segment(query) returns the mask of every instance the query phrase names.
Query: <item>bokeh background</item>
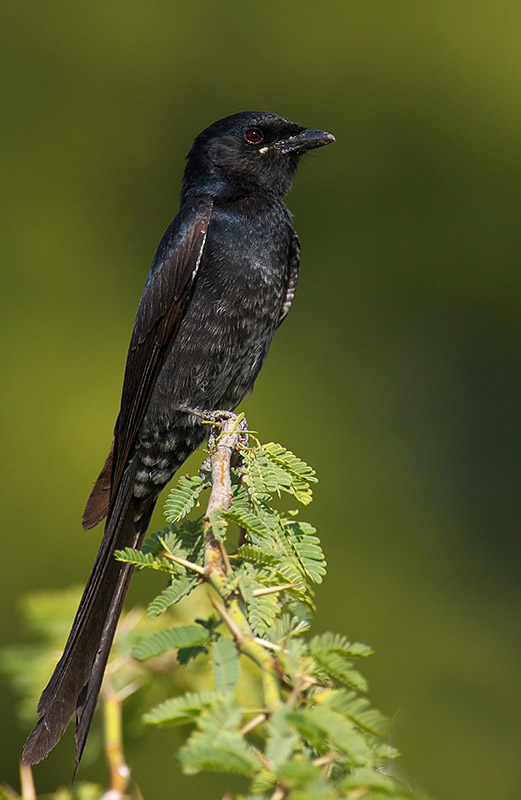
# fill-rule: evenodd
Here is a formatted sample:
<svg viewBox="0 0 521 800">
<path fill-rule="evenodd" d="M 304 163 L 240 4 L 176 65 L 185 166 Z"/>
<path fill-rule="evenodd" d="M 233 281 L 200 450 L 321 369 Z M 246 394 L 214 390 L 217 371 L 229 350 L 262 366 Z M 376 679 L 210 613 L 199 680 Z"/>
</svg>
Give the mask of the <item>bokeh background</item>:
<svg viewBox="0 0 521 800">
<path fill-rule="evenodd" d="M 85 2 L 4 0 L 1 10 L 3 196 L 1 276 L 3 477 L 0 635 L 3 643 L 21 640 L 17 601 L 23 592 L 84 582 L 95 555 L 99 533 L 81 533 L 80 518 L 85 497 L 104 459 L 118 405 L 124 360 L 136 307 L 155 246 L 176 211 L 183 159 L 195 134 L 218 117 L 247 108 L 275 111 L 304 124 L 333 131 L 339 143 L 305 158 L 289 199 L 303 248 L 301 280 L 294 309 L 279 333 L 252 397 L 243 406 L 264 441 L 279 440 L 315 465 L 321 478 L 308 517 L 320 529 L 331 570 L 319 593 L 316 631 L 331 627 L 373 645 L 377 654 L 364 664 L 374 702 L 390 716 L 404 708 L 396 738 L 404 753 L 403 770 L 438 798 L 518 799 L 521 780 L 519 661 L 520 622 L 519 579 L 521 340 L 520 312 L 521 70 L 521 4 L 509 2 L 318 2 L 269 0 L 254 4 L 224 0 L 193 3 L 161 0 Z M 227 781 L 182 778 L 163 739 L 148 731 L 128 754 L 146 798 L 221 797 Z M 0 696 L 0 778 L 17 784 L 17 757 L 26 734 L 14 721 L 14 701 L 4 681 Z M 40 792 L 49 791 L 71 777 L 71 740 L 35 772 Z M 84 769 L 83 777 L 104 780 L 104 764 Z M 133 586 L 133 598 L 147 597 L 142 584 Z"/>
</svg>

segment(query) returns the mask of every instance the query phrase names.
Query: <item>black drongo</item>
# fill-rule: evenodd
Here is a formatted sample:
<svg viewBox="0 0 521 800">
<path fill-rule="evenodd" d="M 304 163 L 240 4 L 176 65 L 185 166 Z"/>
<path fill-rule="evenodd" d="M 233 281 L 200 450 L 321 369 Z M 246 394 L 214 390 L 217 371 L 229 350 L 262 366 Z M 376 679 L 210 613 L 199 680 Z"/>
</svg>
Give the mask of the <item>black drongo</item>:
<svg viewBox="0 0 521 800">
<path fill-rule="evenodd" d="M 82 756 L 114 634 L 133 569 L 113 558 L 114 550 L 141 546 L 158 494 L 187 458 L 204 440 L 207 429 L 199 412 L 232 411 L 252 387 L 264 361 L 275 332 L 288 313 L 295 294 L 299 264 L 299 243 L 284 201 L 302 153 L 335 141 L 333 134 L 306 128 L 271 113 L 241 112 L 214 123 L 196 138 L 187 159 L 178 213 L 159 245 L 141 299 L 128 352 L 120 410 L 109 455 L 89 497 L 83 519 L 84 528 L 91 528 L 106 518 L 104 536 L 64 650 L 38 705 L 39 721 L 26 742 L 23 757 L 26 764 L 38 763 L 56 745 L 72 717 L 76 712 L 76 766 Z"/>
</svg>

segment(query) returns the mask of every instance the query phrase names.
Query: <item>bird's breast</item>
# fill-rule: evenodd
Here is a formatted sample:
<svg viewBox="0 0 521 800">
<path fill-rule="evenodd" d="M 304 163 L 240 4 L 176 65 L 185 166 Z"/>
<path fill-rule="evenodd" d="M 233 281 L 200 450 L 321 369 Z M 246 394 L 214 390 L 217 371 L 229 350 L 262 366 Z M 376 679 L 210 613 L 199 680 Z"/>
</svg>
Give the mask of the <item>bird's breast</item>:
<svg viewBox="0 0 521 800">
<path fill-rule="evenodd" d="M 198 418 L 180 409 L 188 407 L 206 410 L 233 410 L 251 389 L 265 359 L 279 321 L 285 292 L 290 232 L 286 217 L 282 214 L 266 213 L 253 217 L 239 213 L 218 212 L 212 217 L 200 266 L 179 328 L 156 384 L 138 436 L 140 464 L 136 479 L 135 497 L 147 497 L 158 492 L 185 459 L 201 442 L 209 430 Z"/>
<path fill-rule="evenodd" d="M 233 409 L 251 389 L 265 359 L 279 320 L 284 297 L 290 232 L 286 215 L 271 208 L 255 215 L 218 209 L 210 222 L 206 244 L 197 275 L 181 324 L 159 378 L 151 400 L 153 412 L 168 422 L 178 405 L 187 405 L 207 409 Z"/>
</svg>

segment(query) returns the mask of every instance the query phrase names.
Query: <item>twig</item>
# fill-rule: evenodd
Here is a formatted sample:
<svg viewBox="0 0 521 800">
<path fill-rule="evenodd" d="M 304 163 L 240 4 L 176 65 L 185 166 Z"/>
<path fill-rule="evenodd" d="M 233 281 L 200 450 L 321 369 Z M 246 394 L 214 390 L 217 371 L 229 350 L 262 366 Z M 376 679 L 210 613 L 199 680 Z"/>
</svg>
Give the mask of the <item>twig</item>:
<svg viewBox="0 0 521 800">
<path fill-rule="evenodd" d="M 20 777 L 22 800 L 36 800 L 37 797 L 32 770 L 30 766 L 20 762 Z"/>
<path fill-rule="evenodd" d="M 110 790 L 105 797 L 112 800 L 124 799 L 130 776 L 130 770 L 124 757 L 123 748 L 122 721 L 122 702 L 119 696 L 115 693 L 107 682 L 105 682 L 103 693 L 104 728 L 105 750 L 109 766 L 110 781 Z"/>
<path fill-rule="evenodd" d="M 197 564 L 183 558 L 175 556 L 165 551 L 161 553 L 165 557 L 180 565 L 185 567 L 201 575 L 205 575 L 205 569 Z"/>
<path fill-rule="evenodd" d="M 230 507 L 232 498 L 230 469 L 232 456 L 238 445 L 242 431 L 241 424 L 246 421 L 234 418 L 224 420 L 221 424 L 221 432 L 216 442 L 214 450 L 211 455 L 212 488 L 206 513 L 206 518 L 212 512 Z"/>
<path fill-rule="evenodd" d="M 215 538 L 209 518 L 213 514 L 229 508 L 232 502 L 231 475 L 231 467 L 233 454 L 238 448 L 243 429 L 247 429 L 246 419 L 242 415 L 225 419 L 221 424 L 221 432 L 217 439 L 210 457 L 212 481 L 212 488 L 206 512 L 204 525 L 205 541 L 205 579 L 225 603 L 220 602 L 210 594 L 210 599 L 234 637 L 238 649 L 255 663 L 261 671 L 265 705 L 271 713 L 281 705 L 280 685 L 272 655 L 264 649 L 264 642 L 256 641 L 245 614 L 242 599 L 235 596 L 227 597 L 226 580 L 226 571 L 231 569 L 222 543 Z"/>
<path fill-rule="evenodd" d="M 252 730 L 267 719 L 266 713 L 259 713 L 247 723 L 239 730 L 239 735 L 243 736 Z"/>
<path fill-rule="evenodd" d="M 216 440 L 215 445 L 210 457 L 211 464 L 212 488 L 206 512 L 204 525 L 205 541 L 205 560 L 206 574 L 216 570 L 222 572 L 230 569 L 229 561 L 222 544 L 213 534 L 209 518 L 211 513 L 228 509 L 232 502 L 231 475 L 230 471 L 232 458 L 239 444 L 243 429 L 247 428 L 247 423 L 243 415 L 223 420 L 220 424 L 221 431 Z"/>
<path fill-rule="evenodd" d="M 253 637 L 253 641 L 265 648 L 271 650 L 280 652 L 283 648 L 281 646 L 263 638 L 259 637 Z"/>
<path fill-rule="evenodd" d="M 252 591 L 253 596 L 258 597 L 267 595 L 278 592 L 295 587 L 295 584 L 291 583 L 285 583 L 287 584 L 282 584 L 254 590 Z"/>
<path fill-rule="evenodd" d="M 245 635 L 245 634 L 235 622 L 228 610 L 211 595 L 210 594 L 210 599 L 216 610 L 220 613 L 223 620 L 233 635 L 239 647 L 242 645 Z"/>
</svg>

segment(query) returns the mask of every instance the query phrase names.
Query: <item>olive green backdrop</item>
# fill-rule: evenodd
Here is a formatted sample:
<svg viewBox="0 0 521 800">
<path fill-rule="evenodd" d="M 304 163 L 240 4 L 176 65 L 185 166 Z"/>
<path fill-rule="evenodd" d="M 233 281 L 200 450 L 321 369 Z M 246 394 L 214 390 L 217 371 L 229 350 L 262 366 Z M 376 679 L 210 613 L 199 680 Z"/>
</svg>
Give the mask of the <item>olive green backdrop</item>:
<svg viewBox="0 0 521 800">
<path fill-rule="evenodd" d="M 339 144 L 305 158 L 289 199 L 303 247 L 301 281 L 294 309 L 280 331 L 252 397 L 244 405 L 251 425 L 266 440 L 280 440 L 316 466 L 321 480 L 307 517 L 319 527 L 331 569 L 318 597 L 317 630 L 331 627 L 375 646 L 376 655 L 364 665 L 374 701 L 389 715 L 405 707 L 397 737 L 406 773 L 441 800 L 456 798 L 518 800 L 521 777 L 519 665 L 519 469 L 521 377 L 520 275 L 521 109 L 521 5 L 510 2 L 283 2 L 166 2 L 75 2 L 4 0 L 1 8 L 3 223 L 1 267 L 3 487 L 1 642 L 20 640 L 16 598 L 23 592 L 85 581 L 100 535 L 80 532 L 82 506 L 110 442 L 131 326 L 148 267 L 161 234 L 175 213 L 184 157 L 195 134 L 218 117 L 243 109 L 269 110 L 335 133 Z M 147 799 L 221 798 L 227 779 L 179 778 L 168 734 L 146 731 L 128 755 Z M 13 720 L 13 702 L 4 681 L 0 697 L 0 777 L 17 784 L 17 759 L 25 734 Z M 71 777 L 71 740 L 35 772 L 41 792 Z M 83 777 L 104 779 L 103 764 L 83 770 Z M 133 599 L 146 595 L 143 581 L 133 588 Z"/>
</svg>

